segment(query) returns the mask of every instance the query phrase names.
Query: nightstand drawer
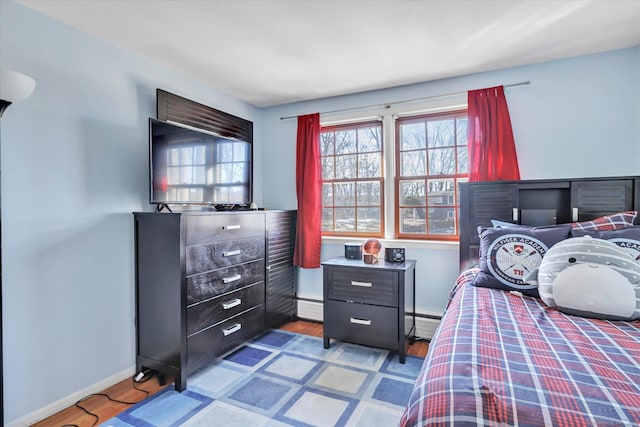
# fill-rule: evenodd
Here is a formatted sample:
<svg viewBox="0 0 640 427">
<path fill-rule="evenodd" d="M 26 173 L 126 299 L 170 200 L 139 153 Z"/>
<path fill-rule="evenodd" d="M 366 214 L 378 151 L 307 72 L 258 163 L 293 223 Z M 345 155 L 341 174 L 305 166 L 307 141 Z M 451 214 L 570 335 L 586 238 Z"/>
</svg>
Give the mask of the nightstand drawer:
<svg viewBox="0 0 640 427">
<path fill-rule="evenodd" d="M 345 341 L 378 347 L 388 348 L 397 345 L 398 339 L 398 310 L 393 308 L 335 301 L 325 301 L 325 313 L 332 320 L 324 323 L 324 334 L 329 337 Z"/>
<path fill-rule="evenodd" d="M 393 307 L 397 307 L 398 301 L 398 274 L 394 272 L 362 269 L 329 268 L 328 298 L 333 300 L 355 302 Z"/>
</svg>

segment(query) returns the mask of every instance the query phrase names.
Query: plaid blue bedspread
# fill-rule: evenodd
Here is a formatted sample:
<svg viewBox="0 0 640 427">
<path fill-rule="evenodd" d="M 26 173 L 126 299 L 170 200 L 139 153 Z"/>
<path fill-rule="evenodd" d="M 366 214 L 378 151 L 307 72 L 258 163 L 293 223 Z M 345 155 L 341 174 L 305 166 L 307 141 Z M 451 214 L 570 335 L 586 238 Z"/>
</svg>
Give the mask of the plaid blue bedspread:
<svg viewBox="0 0 640 427">
<path fill-rule="evenodd" d="M 494 289 L 480 288 L 468 285 L 472 272 L 468 272 L 459 278 L 442 321 L 432 341 L 421 372 L 402 418 L 401 426 L 590 426 L 640 426 L 640 321 L 627 322 L 598 320 L 566 315 L 547 307 L 541 300 Z"/>
</svg>

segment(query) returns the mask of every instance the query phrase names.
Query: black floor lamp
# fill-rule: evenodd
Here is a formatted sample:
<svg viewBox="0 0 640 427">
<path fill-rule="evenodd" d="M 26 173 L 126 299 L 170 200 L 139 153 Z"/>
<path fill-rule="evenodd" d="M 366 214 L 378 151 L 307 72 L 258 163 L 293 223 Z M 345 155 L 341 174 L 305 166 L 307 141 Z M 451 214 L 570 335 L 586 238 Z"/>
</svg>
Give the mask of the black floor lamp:
<svg viewBox="0 0 640 427">
<path fill-rule="evenodd" d="M 21 101 L 29 97 L 35 88 L 35 80 L 28 76 L 17 72 L 0 68 L 0 120 L 4 112 L 11 104 Z M 0 425 L 4 425 L 4 396 L 3 389 L 2 338 L 2 283 L 1 252 L 1 242 L 0 245 Z M 0 217 L 0 240 L 1 238 L 1 215 Z M 1 140 L 1 131 L 0 133 L 0 142 Z"/>
</svg>

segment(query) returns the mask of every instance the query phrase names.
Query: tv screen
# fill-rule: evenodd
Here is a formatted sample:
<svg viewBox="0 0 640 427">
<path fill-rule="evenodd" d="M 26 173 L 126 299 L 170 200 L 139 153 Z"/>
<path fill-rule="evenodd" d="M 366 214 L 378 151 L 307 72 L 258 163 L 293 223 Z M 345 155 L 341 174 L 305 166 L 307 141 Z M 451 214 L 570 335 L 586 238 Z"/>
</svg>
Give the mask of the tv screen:
<svg viewBox="0 0 640 427">
<path fill-rule="evenodd" d="M 252 198 L 251 189 L 251 144 L 247 142 L 228 138 L 210 132 L 149 118 L 150 185 L 150 204 L 192 204 L 225 205 L 249 204 Z"/>
</svg>

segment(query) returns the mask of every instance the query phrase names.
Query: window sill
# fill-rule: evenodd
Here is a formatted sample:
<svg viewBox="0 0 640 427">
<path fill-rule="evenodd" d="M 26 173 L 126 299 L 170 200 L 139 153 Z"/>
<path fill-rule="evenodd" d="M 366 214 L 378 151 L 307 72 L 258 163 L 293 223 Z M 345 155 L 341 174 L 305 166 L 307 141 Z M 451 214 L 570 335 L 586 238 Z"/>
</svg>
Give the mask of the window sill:
<svg viewBox="0 0 640 427">
<path fill-rule="evenodd" d="M 426 240 L 412 240 L 388 239 L 378 238 L 378 239 L 384 247 L 397 247 L 427 249 L 459 249 L 459 241 L 448 241 Z M 364 242 L 367 238 L 348 237 L 322 236 L 322 244 L 343 244 L 349 242 Z"/>
</svg>

